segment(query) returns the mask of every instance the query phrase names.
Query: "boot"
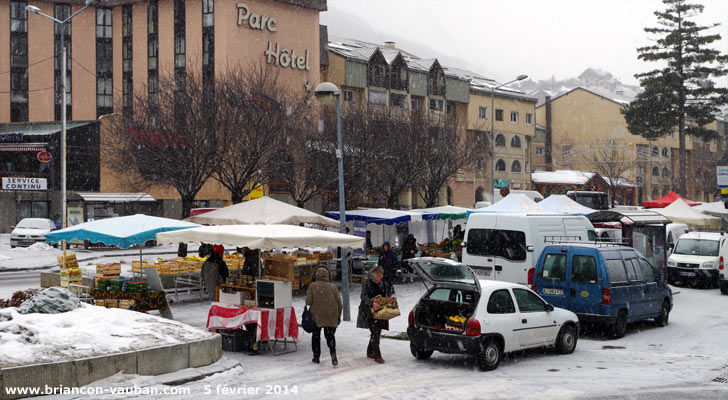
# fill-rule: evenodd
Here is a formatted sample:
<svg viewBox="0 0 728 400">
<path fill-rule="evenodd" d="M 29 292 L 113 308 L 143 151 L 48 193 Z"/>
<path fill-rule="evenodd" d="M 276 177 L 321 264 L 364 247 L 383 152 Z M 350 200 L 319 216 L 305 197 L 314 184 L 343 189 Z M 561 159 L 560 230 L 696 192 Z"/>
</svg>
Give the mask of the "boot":
<svg viewBox="0 0 728 400">
<path fill-rule="evenodd" d="M 318 364 L 320 363 L 319 356 L 320 355 L 315 355 L 312 360 L 312 362 Z"/>
<path fill-rule="evenodd" d="M 375 363 L 376 362 L 380 364 L 384 364 L 385 362 L 381 356 L 375 359 Z"/>
<path fill-rule="evenodd" d="M 338 362 L 337 357 L 335 352 L 331 352 L 331 361 L 333 366 L 337 366 L 338 364 Z"/>
</svg>

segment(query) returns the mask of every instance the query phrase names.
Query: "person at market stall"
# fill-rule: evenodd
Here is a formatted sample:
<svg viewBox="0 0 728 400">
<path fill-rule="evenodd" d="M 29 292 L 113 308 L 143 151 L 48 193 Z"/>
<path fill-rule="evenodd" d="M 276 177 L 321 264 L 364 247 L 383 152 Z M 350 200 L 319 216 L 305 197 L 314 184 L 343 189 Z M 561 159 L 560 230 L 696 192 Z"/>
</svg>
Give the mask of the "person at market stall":
<svg viewBox="0 0 728 400">
<path fill-rule="evenodd" d="M 202 242 L 199 247 L 198 250 L 198 255 L 200 258 L 204 258 L 209 256 L 212 252 L 212 246 L 213 245 Z"/>
<path fill-rule="evenodd" d="M 394 292 L 393 282 L 397 275 L 397 256 L 391 248 L 389 242 L 384 242 L 378 261 L 378 265 L 383 268 L 384 274 L 383 280 L 385 292 L 390 297 Z"/>
<path fill-rule="evenodd" d="M 202 267 L 202 274 L 208 293 L 212 299 L 216 299 L 216 288 L 224 283 L 229 274 L 228 268 L 222 257 L 225 248 L 221 245 L 212 246 L 212 252 L 208 258 L 204 263 Z"/>
<path fill-rule="evenodd" d="M 340 322 L 343 309 L 342 301 L 337 288 L 330 280 L 329 272 L 326 267 L 319 267 L 315 272 L 315 281 L 310 284 L 307 290 L 305 303 L 310 307 L 310 312 L 316 325 L 315 329 L 312 333 L 312 345 L 313 357 L 312 362 L 316 363 L 320 362 L 321 345 L 320 341 L 321 337 L 321 330 L 323 330 L 327 345 L 330 351 L 332 365 L 337 366 L 338 362 L 336 352 L 335 332 Z"/>
<path fill-rule="evenodd" d="M 377 311 L 381 306 L 372 300 L 378 296 L 386 297 L 383 285 L 384 269 L 380 266 L 374 266 L 369 270 L 368 278 L 362 285 L 359 309 L 356 328 L 369 329 L 370 333 L 369 343 L 367 349 L 367 357 L 374 359 L 378 363 L 382 364 L 385 362 L 381 354 L 380 348 L 381 330 L 389 330 L 388 320 L 380 320 L 374 319 L 372 310 Z"/>
<path fill-rule="evenodd" d="M 259 273 L 259 264 L 260 250 L 253 250 L 245 246 L 243 249 L 244 258 L 245 258 L 243 266 L 242 274 L 245 275 L 257 277 Z"/>
<path fill-rule="evenodd" d="M 180 257 L 185 258 L 187 255 L 187 249 L 188 251 L 187 245 L 186 243 L 180 242 L 178 246 L 178 250 L 177 254 L 179 258 Z"/>
<path fill-rule="evenodd" d="M 413 271 L 409 264 L 405 262 L 408 259 L 417 257 L 418 248 L 417 250 L 417 241 L 413 234 L 409 233 L 405 241 L 402 248 L 402 269 L 407 275 L 411 280 Z"/>
<path fill-rule="evenodd" d="M 367 230 L 369 231 L 366 231 L 366 252 L 368 253 L 372 251 L 373 250 L 373 246 L 371 238 L 371 231 Z"/>
</svg>

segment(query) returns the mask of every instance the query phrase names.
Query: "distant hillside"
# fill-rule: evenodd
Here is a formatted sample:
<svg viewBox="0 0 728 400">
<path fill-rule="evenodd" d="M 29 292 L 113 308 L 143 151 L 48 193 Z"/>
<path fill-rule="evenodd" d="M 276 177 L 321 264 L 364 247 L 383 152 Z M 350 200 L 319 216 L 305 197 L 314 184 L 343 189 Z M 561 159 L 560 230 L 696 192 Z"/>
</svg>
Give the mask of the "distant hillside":
<svg viewBox="0 0 728 400">
<path fill-rule="evenodd" d="M 593 88 L 598 88 L 600 92 L 607 92 L 622 96 L 629 98 L 634 98 L 640 90 L 640 86 L 628 85 L 621 82 L 610 73 L 606 71 L 595 68 L 588 68 L 577 77 L 561 80 L 557 80 L 553 77 L 548 80 L 533 81 L 529 79 L 513 85 L 534 97 L 538 98 L 538 105 L 542 104 L 545 100 L 545 96 L 549 95 L 553 98 L 558 96 L 576 87 Z"/>
</svg>

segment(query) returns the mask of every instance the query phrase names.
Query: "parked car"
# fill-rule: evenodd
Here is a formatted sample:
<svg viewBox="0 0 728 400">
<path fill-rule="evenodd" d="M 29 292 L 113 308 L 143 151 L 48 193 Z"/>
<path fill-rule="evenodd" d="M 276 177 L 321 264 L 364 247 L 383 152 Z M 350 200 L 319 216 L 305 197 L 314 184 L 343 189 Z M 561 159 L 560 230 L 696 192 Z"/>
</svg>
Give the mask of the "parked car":
<svg viewBox="0 0 728 400">
<path fill-rule="evenodd" d="M 686 233 L 679 237 L 672 252 L 668 258 L 667 265 L 668 282 L 673 283 L 684 282 L 693 287 L 704 285 L 710 287 L 719 286 L 719 271 L 722 264 L 722 258 L 728 256 L 728 235 L 716 232 L 700 232 L 696 231 Z"/>
<path fill-rule="evenodd" d="M 666 244 L 668 255 L 669 256 L 674 248 L 676 241 L 683 235 L 689 231 L 688 225 L 681 223 L 670 223 L 665 226 L 666 232 Z"/>
<path fill-rule="evenodd" d="M 479 277 L 483 278 L 524 284 L 528 283 L 528 271 L 533 268 L 547 242 L 572 241 L 594 240 L 593 226 L 585 216 L 555 214 L 523 213 L 484 213 L 472 213 L 468 218 L 462 259 L 463 263 L 473 267 Z"/>
<path fill-rule="evenodd" d="M 722 295 L 728 295 L 728 274 L 726 270 L 725 266 L 723 262 L 722 261 L 719 267 L 719 287 Z"/>
<path fill-rule="evenodd" d="M 531 287 L 546 300 L 555 306 L 565 308 L 577 314 L 582 324 L 593 323 L 609 325 L 615 337 L 620 338 L 625 335 L 627 323 L 653 318 L 658 326 L 666 326 L 673 306 L 671 289 L 665 282 L 664 275 L 641 254 L 633 248 L 622 246 L 591 244 L 548 245 L 542 253 L 536 266 Z"/>
<path fill-rule="evenodd" d="M 575 350 L 578 338 L 579 325 L 577 316 L 572 312 L 554 307 L 525 286 L 519 284 L 478 279 L 474 271 L 466 265 L 450 259 L 428 257 L 407 260 L 427 283 L 428 289 L 409 314 L 408 334 L 411 352 L 416 359 L 428 359 L 435 352 L 474 355 L 480 368 L 484 370 L 493 370 L 497 368 L 505 353 L 538 347 L 555 347 L 558 353 L 569 354 Z"/>
<path fill-rule="evenodd" d="M 51 219 L 37 218 L 24 218 L 14 227 L 10 235 L 10 243 L 11 247 L 23 247 L 31 245 L 38 242 L 45 242 L 45 235 L 50 232 L 56 229 L 55 223 Z"/>
</svg>

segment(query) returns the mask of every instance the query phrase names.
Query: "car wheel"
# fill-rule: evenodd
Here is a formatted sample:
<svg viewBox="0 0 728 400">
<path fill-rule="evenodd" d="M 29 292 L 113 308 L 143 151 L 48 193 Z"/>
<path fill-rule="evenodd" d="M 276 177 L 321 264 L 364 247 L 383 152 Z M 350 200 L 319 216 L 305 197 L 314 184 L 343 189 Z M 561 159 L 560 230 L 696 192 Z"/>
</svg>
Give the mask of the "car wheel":
<svg viewBox="0 0 728 400">
<path fill-rule="evenodd" d="M 728 286 L 721 286 L 720 289 L 721 294 L 726 295 L 728 295 Z"/>
<path fill-rule="evenodd" d="M 556 344 L 556 349 L 559 354 L 569 354 L 573 353 L 576 347 L 578 336 L 575 328 L 571 325 L 567 325 L 562 327 L 557 337 Z"/>
<path fill-rule="evenodd" d="M 669 321 L 669 314 L 670 310 L 668 301 L 666 299 L 662 304 L 659 316 L 655 318 L 655 322 L 657 326 L 663 327 L 667 326 Z"/>
<path fill-rule="evenodd" d="M 477 361 L 479 366 L 482 370 L 487 371 L 495 370 L 498 366 L 501 361 L 502 357 L 502 350 L 500 344 L 494 339 L 488 339 L 485 343 L 480 352 L 476 355 Z"/>
<path fill-rule="evenodd" d="M 434 351 L 432 350 L 422 349 L 418 348 L 412 343 L 410 343 L 410 349 L 413 356 L 417 359 L 422 360 L 426 360 L 430 358 Z"/>
<path fill-rule="evenodd" d="M 627 318 L 627 314 L 625 310 L 621 310 L 618 314 L 613 326 L 613 336 L 616 338 L 623 338 L 626 332 Z"/>
</svg>

